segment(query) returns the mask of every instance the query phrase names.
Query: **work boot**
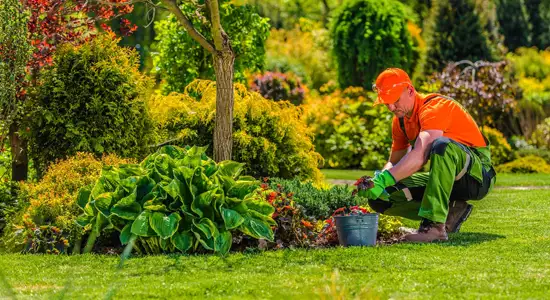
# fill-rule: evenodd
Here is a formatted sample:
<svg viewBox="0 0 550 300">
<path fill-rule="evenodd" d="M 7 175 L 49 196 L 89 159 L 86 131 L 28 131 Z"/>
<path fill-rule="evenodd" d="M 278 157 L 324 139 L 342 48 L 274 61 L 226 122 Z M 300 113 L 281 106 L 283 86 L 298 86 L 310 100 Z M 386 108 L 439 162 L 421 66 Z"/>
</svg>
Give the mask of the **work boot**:
<svg viewBox="0 0 550 300">
<path fill-rule="evenodd" d="M 465 201 L 451 201 L 449 206 L 449 210 L 447 218 L 445 225 L 447 232 L 451 233 L 455 233 L 459 232 L 462 224 L 469 216 L 473 208 L 473 205 L 469 204 Z"/>
<path fill-rule="evenodd" d="M 422 243 L 426 243 L 435 241 L 440 240 L 446 241 L 448 238 L 444 223 L 439 223 L 431 221 L 427 219 L 423 219 L 423 220 L 417 233 L 408 234 L 404 238 L 406 241 Z"/>
</svg>

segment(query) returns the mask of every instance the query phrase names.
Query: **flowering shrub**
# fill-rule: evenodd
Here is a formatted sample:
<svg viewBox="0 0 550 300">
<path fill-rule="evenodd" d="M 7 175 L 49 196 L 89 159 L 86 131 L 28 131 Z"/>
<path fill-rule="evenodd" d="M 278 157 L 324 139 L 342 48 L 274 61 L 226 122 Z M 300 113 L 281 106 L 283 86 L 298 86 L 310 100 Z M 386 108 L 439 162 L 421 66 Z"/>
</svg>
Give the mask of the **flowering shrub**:
<svg viewBox="0 0 550 300">
<path fill-rule="evenodd" d="M 308 98 L 305 105 L 305 120 L 315 133 L 315 148 L 324 158 L 326 168 L 346 168 L 379 169 L 384 165 L 388 158 L 391 145 L 391 127 L 392 113 L 384 107 L 380 106 L 372 107 L 374 94 L 367 93 L 363 88 L 351 87 L 341 91 L 337 90 L 331 94 L 322 96 L 318 98 Z"/>
<path fill-rule="evenodd" d="M 531 137 L 531 144 L 532 144 L 540 148 L 546 149 L 550 150 L 550 117 L 544 120 L 541 124 L 537 125 L 536 129 L 533 133 Z"/>
<path fill-rule="evenodd" d="M 301 83 L 301 80 L 295 75 L 291 73 L 286 74 L 275 72 L 265 72 L 267 73 L 255 75 L 251 80 L 250 87 L 251 90 L 259 93 L 265 98 L 277 101 L 282 100 L 287 100 L 296 105 L 300 105 L 302 102 L 307 92 L 307 87 Z"/>
</svg>

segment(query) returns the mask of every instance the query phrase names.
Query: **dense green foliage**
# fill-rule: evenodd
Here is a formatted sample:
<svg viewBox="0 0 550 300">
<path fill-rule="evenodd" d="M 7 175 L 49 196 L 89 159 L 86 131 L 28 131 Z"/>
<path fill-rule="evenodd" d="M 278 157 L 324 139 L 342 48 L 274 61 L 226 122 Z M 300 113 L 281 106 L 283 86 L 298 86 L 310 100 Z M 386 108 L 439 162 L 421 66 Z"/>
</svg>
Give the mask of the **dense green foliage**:
<svg viewBox="0 0 550 300">
<path fill-rule="evenodd" d="M 525 149 L 517 150 L 516 153 L 518 157 L 523 157 L 531 155 L 536 156 L 537 156 L 544 159 L 549 165 L 550 163 L 550 150 L 544 149 L 538 149 L 534 148 L 536 149 Z"/>
<path fill-rule="evenodd" d="M 204 249 L 225 254 L 230 250 L 232 243 L 232 231 L 238 230 L 245 234 L 258 239 L 262 238 L 273 241 L 273 233 L 270 226 L 276 224 L 271 217 L 274 210 L 270 204 L 254 192 L 260 185 L 253 177 L 240 175 L 242 171 L 242 164 L 231 161 L 223 161 L 218 164 L 206 156 L 203 148 L 197 147 L 180 148 L 173 146 L 165 146 L 149 156 L 139 164 L 130 164 L 104 168 L 100 177 L 93 186 L 89 186 L 80 190 L 76 203 L 85 212 L 77 218 L 77 224 L 91 231 L 84 253 L 91 251 L 96 237 L 106 230 L 113 229 L 119 231 L 121 244 L 133 243 L 137 238 L 145 253 L 150 254 L 179 251 L 184 252 L 197 250 L 199 245 Z"/>
<path fill-rule="evenodd" d="M 137 52 L 117 46 L 117 41 L 108 36 L 102 36 L 80 46 L 65 45 L 57 50 L 52 67 L 48 68 L 41 76 L 42 82 L 36 98 L 33 98 L 33 112 L 29 122 L 30 134 L 30 150 L 36 166 L 40 171 L 44 171 L 45 167 L 57 159 L 61 159 L 74 154 L 78 151 L 90 152 L 100 156 L 104 153 L 115 153 L 124 157 L 143 157 L 152 141 L 152 125 L 146 109 L 144 98 L 151 81 L 138 71 L 138 57 Z"/>
<path fill-rule="evenodd" d="M 303 107 L 297 107 L 285 101 L 277 102 L 263 98 L 257 93 L 248 91 L 244 85 L 235 84 L 234 88 L 235 96 L 233 127 L 233 148 L 232 159 L 239 162 L 245 163 L 244 169 L 245 173 L 257 177 L 267 176 L 272 177 L 311 179 L 315 181 L 320 180 L 322 175 L 317 167 L 322 164 L 322 158 L 314 149 L 312 131 L 301 118 L 303 111 Z M 150 108 L 153 116 L 158 125 L 159 131 L 164 141 L 179 145 L 194 144 L 208 147 L 207 153 L 211 155 L 213 147 L 213 133 L 215 113 L 216 91 L 215 82 L 198 80 L 189 85 L 183 95 L 174 93 L 168 96 L 158 96 L 151 99 Z"/>
<path fill-rule="evenodd" d="M 504 44 L 510 51 L 514 51 L 520 47 L 527 47 L 531 45 L 531 25 L 529 22 L 529 16 L 527 12 L 524 0 L 497 0 L 497 14 L 500 28 L 504 38 Z"/>
<path fill-rule="evenodd" d="M 315 133 L 315 148 L 325 159 L 325 168 L 346 168 L 379 169 L 384 165 L 388 158 L 391 145 L 391 127 L 392 113 L 385 107 L 372 107 L 373 95 L 369 95 L 361 88 L 350 87 L 343 91 L 336 91 L 331 94 L 309 100 L 306 107 L 306 120 Z"/>
<path fill-rule="evenodd" d="M 415 80 L 419 77 L 429 76 L 435 72 L 439 72 L 443 70 L 447 63 L 452 61 L 469 60 L 473 61 L 484 60 L 492 61 L 495 57 L 489 41 L 483 30 L 479 17 L 476 12 L 472 0 L 434 0 L 424 31 L 424 35 L 427 45 L 427 50 L 421 59 L 415 72 Z"/>
<path fill-rule="evenodd" d="M 529 19 L 532 26 L 532 45 L 542 50 L 550 46 L 550 1 L 544 0 L 524 0 L 529 15 Z"/>
<path fill-rule="evenodd" d="M 16 100 L 18 96 L 22 96 L 24 91 L 21 84 L 26 71 L 25 69 L 31 54 L 31 47 L 27 38 L 28 32 L 27 23 L 29 15 L 23 8 L 23 4 L 18 0 L 3 0 L 0 3 L 0 137 L 5 135 L 14 118 L 16 118 L 20 110 L 20 102 Z M 0 138 L 0 143 L 3 142 Z"/>
<path fill-rule="evenodd" d="M 157 32 L 155 49 L 158 53 L 153 57 L 156 70 L 164 81 L 163 92 L 167 94 L 172 91 L 183 92 L 185 87 L 192 81 L 196 79 L 216 79 L 211 54 L 193 39 L 183 28 L 175 16 L 171 15 L 166 19 L 155 23 L 155 28 Z M 236 55 L 234 79 L 239 82 L 246 82 L 246 71 L 259 71 L 264 69 L 265 51 L 264 45 L 269 33 L 269 25 L 267 19 L 260 17 L 252 6 L 238 6 L 228 3 L 220 4 L 221 23 L 224 30 L 228 35 L 231 41 L 232 48 Z M 199 18 L 195 14 L 196 7 L 192 4 L 183 3 L 180 7 L 200 33 L 210 40 L 211 36 L 210 28 Z"/>
<path fill-rule="evenodd" d="M 335 12 L 331 32 L 333 39 L 333 54 L 337 62 L 339 84 L 343 88 L 350 86 L 361 86 L 370 90 L 378 73 L 389 67 L 399 67 L 410 72 L 413 67 L 413 45 L 407 26 L 403 5 L 395 0 L 350 0 L 345 2 Z"/>
</svg>

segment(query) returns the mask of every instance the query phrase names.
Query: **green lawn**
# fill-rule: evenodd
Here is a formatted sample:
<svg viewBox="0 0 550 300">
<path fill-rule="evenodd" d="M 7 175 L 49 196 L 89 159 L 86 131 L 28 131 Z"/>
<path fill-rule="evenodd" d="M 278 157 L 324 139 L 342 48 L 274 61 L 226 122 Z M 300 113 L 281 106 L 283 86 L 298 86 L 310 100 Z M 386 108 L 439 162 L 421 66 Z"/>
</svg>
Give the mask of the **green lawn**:
<svg viewBox="0 0 550 300">
<path fill-rule="evenodd" d="M 496 186 L 550 186 L 550 174 L 511 174 L 503 173 L 501 174 L 497 174 L 497 179 Z M 373 171 L 367 170 L 350 170 L 328 169 L 323 169 L 322 171 L 325 175 L 326 179 L 333 179 L 354 180 L 364 175 L 373 175 Z"/>
<path fill-rule="evenodd" d="M 462 233 L 451 235 L 451 242 L 424 245 L 402 244 L 364 248 L 336 248 L 319 250 L 275 251 L 251 254 L 231 254 L 225 259 L 214 256 L 161 256 L 130 259 L 120 272 L 116 273 L 117 256 L 53 256 L 0 254 L 0 269 L 5 275 L 1 297 L 8 295 L 7 281 L 18 299 L 39 299 L 63 296 L 68 299 L 104 298 L 110 292 L 114 299 L 157 298 L 198 298 L 239 299 L 248 298 L 303 299 L 320 298 L 331 299 L 342 290 L 349 296 L 357 296 L 362 299 L 374 296 L 382 298 L 432 299 L 479 298 L 547 298 L 550 290 L 550 205 L 550 190 L 521 191 L 502 189 L 496 190 L 483 200 L 475 203 L 475 208 L 468 222 L 464 223 Z M 331 280 L 337 273 L 340 278 Z"/>
</svg>

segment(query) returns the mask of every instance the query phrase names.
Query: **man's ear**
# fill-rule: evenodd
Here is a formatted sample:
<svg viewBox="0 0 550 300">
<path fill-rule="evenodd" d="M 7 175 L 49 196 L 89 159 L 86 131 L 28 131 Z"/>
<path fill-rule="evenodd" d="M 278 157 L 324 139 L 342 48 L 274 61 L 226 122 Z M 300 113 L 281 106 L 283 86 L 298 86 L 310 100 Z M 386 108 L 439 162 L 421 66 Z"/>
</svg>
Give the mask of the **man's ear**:
<svg viewBox="0 0 550 300">
<path fill-rule="evenodd" d="M 409 85 L 408 88 L 409 96 L 413 97 L 411 96 L 413 96 L 415 91 L 414 87 L 413 87 Z"/>
</svg>

